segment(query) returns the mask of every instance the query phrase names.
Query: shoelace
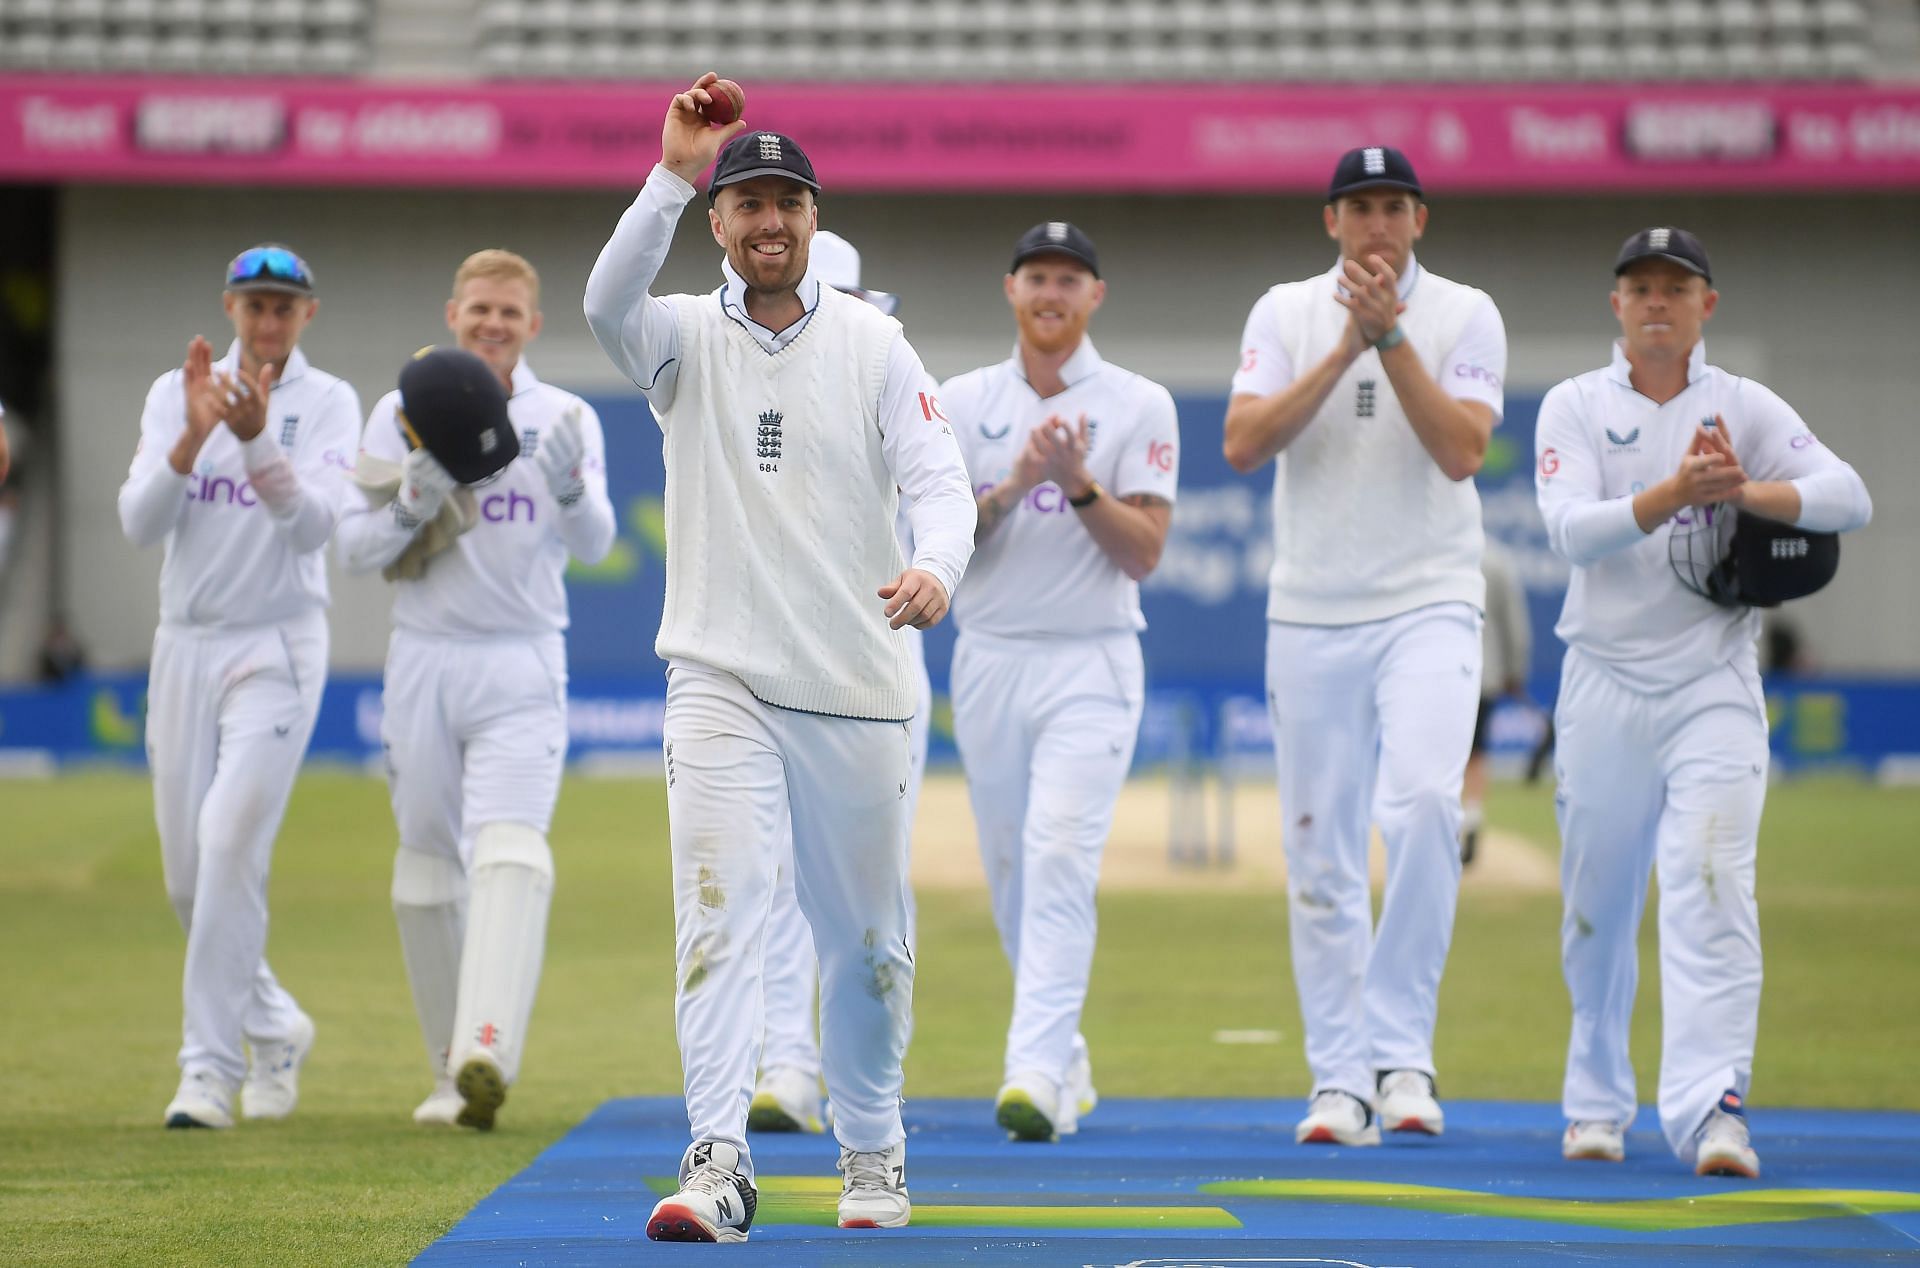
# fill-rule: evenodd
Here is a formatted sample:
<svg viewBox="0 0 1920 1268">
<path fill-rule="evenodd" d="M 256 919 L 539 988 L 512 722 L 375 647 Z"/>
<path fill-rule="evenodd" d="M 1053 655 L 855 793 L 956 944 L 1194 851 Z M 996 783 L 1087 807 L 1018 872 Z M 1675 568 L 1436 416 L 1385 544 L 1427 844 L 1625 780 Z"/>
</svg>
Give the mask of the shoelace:
<svg viewBox="0 0 1920 1268">
<path fill-rule="evenodd" d="M 1405 1091 L 1410 1091 L 1416 1094 L 1424 1095 L 1428 1094 L 1428 1086 L 1425 1077 L 1414 1071 L 1398 1071 L 1388 1076 L 1382 1083 L 1381 1090 L 1383 1094 L 1390 1095 Z"/>
<path fill-rule="evenodd" d="M 696 1191 L 712 1196 L 716 1196 L 723 1192 L 734 1191 L 737 1187 L 735 1174 L 718 1166 L 710 1165 L 696 1169 L 689 1177 L 684 1186 L 686 1191 Z"/>
<path fill-rule="evenodd" d="M 849 1152 L 844 1169 L 846 1187 L 850 1189 L 862 1187 L 891 1189 L 895 1187 L 892 1167 L 888 1164 L 888 1154 L 884 1152 Z"/>
</svg>

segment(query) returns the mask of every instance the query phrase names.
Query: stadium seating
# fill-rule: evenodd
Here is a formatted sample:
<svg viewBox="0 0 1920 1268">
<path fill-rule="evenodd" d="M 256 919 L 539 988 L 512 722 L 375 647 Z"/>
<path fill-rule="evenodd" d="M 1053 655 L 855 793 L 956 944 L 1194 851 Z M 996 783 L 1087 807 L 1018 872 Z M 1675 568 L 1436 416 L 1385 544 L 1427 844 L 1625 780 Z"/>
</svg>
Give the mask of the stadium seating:
<svg viewBox="0 0 1920 1268">
<path fill-rule="evenodd" d="M 368 69 L 371 27 L 377 0 L 0 0 L 0 70 L 39 70 L 88 72 L 350 74 Z"/>
<path fill-rule="evenodd" d="M 1289 82 L 1852 79 L 1869 69 L 1870 22 L 1863 0 L 768 0 L 740 0 L 725 7 L 725 37 L 714 29 L 715 9 L 678 0 L 479 0 L 480 64 L 486 73 L 504 76 L 607 76 L 678 79 L 694 68 L 721 64 L 741 78 L 808 80 L 858 76 L 897 81 L 964 79 L 1182 80 L 1196 77 Z"/>
</svg>

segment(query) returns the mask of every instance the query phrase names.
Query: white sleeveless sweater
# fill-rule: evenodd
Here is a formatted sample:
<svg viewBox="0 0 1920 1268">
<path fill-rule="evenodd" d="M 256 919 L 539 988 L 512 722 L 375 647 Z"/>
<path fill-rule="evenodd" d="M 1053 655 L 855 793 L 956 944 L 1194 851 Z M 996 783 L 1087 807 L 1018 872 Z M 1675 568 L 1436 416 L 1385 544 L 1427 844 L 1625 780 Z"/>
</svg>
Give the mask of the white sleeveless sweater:
<svg viewBox="0 0 1920 1268">
<path fill-rule="evenodd" d="M 663 417 L 666 478 L 667 589 L 656 653 L 664 658 L 685 658 L 731 673 L 768 704 L 829 715 L 897 722 L 913 716 L 916 699 L 907 638 L 889 627 L 876 591 L 905 567 L 894 531 L 898 492 L 883 451 L 879 409 L 891 347 L 902 327 L 866 303 L 825 287 L 801 335 L 772 355 L 723 310 L 717 293 L 677 304 L 681 354 L 677 392 Z"/>
<path fill-rule="evenodd" d="M 1269 621 L 1318 625 L 1354 624 L 1386 619 L 1436 602 L 1460 601 L 1484 607 L 1484 581 L 1479 564 L 1484 542 L 1479 499 L 1472 480 L 1448 480 L 1418 439 L 1374 350 L 1368 349 L 1346 370 L 1313 420 L 1277 459 L 1273 503 L 1275 555 L 1270 575 Z M 1437 376 L 1484 293 L 1424 270 L 1398 321 L 1429 373 Z M 1288 355 L 1296 368 L 1316 364 L 1332 351 L 1344 332 L 1348 312 L 1336 300 L 1327 274 L 1278 286 L 1269 292 Z"/>
</svg>

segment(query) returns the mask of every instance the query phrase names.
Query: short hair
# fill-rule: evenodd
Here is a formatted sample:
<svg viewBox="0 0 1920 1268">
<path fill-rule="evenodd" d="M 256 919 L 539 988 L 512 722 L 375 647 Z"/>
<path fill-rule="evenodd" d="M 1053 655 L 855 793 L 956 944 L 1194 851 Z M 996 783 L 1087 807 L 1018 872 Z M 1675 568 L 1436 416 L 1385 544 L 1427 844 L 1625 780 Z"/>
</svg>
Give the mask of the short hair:
<svg viewBox="0 0 1920 1268">
<path fill-rule="evenodd" d="M 538 273 L 524 257 L 505 249 L 490 248 L 473 253 L 462 262 L 455 274 L 453 284 L 453 297 L 457 298 L 466 282 L 478 278 L 505 281 L 521 281 L 527 283 L 534 306 L 538 307 L 540 284 Z"/>
</svg>

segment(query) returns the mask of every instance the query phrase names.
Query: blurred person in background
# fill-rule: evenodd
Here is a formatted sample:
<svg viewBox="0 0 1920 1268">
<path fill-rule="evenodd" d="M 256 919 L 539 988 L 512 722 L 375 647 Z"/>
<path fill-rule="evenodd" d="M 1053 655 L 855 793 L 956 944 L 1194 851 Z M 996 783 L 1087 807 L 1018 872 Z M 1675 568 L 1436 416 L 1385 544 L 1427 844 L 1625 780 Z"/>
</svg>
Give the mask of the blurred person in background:
<svg viewBox="0 0 1920 1268">
<path fill-rule="evenodd" d="M 1488 730 L 1493 712 L 1501 699 L 1524 700 L 1531 653 L 1531 629 L 1525 590 L 1519 580 L 1511 553 L 1491 536 L 1486 540 L 1481 565 L 1487 588 L 1482 643 L 1483 654 L 1482 689 L 1464 781 L 1461 856 L 1463 866 L 1473 863 L 1484 818 L 1484 800 L 1489 777 Z"/>
</svg>

